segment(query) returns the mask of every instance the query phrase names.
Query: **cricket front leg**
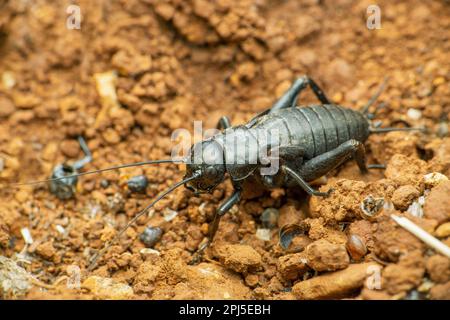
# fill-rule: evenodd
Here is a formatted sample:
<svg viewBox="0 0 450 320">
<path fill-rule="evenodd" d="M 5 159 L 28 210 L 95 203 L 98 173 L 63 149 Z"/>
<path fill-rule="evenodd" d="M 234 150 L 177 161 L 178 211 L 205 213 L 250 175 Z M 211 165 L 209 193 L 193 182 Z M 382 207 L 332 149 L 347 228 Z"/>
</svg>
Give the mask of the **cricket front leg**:
<svg viewBox="0 0 450 320">
<path fill-rule="evenodd" d="M 216 211 L 214 217 L 213 221 L 209 224 L 207 241 L 201 244 L 198 250 L 195 252 L 190 264 L 195 264 L 199 262 L 204 252 L 211 244 L 214 239 L 215 235 L 217 232 L 219 224 L 221 217 L 227 213 L 232 207 L 240 201 L 241 195 L 241 190 L 235 190 L 233 194 L 222 203 Z"/>
</svg>

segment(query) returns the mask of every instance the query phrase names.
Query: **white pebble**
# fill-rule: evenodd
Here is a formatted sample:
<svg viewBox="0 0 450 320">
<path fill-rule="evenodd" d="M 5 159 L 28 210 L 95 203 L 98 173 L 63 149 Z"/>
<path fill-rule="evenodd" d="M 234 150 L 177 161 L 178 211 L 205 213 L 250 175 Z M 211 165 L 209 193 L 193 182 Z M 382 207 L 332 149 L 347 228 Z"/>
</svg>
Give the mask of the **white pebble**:
<svg viewBox="0 0 450 320">
<path fill-rule="evenodd" d="M 88 210 L 89 218 L 94 219 L 102 210 L 100 206 L 96 204 L 90 204 L 92 203 L 88 204 Z"/>
<path fill-rule="evenodd" d="M 421 218 L 423 217 L 423 210 L 421 205 L 418 201 L 414 201 L 409 207 L 407 210 L 407 212 L 411 214 L 413 216 Z"/>
<path fill-rule="evenodd" d="M 201 203 L 198 209 L 198 210 L 200 213 L 200 214 L 204 215 L 206 214 L 205 210 L 206 202 L 202 202 L 204 203 Z"/>
<path fill-rule="evenodd" d="M 116 86 L 115 85 L 117 80 L 117 76 L 116 72 L 112 71 L 107 72 L 94 74 L 94 79 L 96 84 L 96 88 L 99 95 L 101 99 L 102 106 L 107 106 L 112 104 L 114 106 L 119 106 L 116 90 Z"/>
<path fill-rule="evenodd" d="M 31 234 L 28 228 L 22 228 L 21 231 L 22 236 L 24 239 L 25 243 L 31 245 L 33 243 L 33 239 Z"/>
<path fill-rule="evenodd" d="M 448 177 L 438 172 L 434 172 L 424 175 L 424 182 L 427 188 L 428 187 L 432 187 L 436 186 L 442 182 L 450 180 L 448 178 Z"/>
<path fill-rule="evenodd" d="M 256 232 L 256 237 L 261 240 L 266 241 L 270 241 L 271 239 L 271 231 L 270 229 L 258 228 Z"/>
<path fill-rule="evenodd" d="M 160 256 L 160 252 L 154 249 L 148 248 L 144 248 L 140 250 L 140 253 L 144 255 L 155 255 Z"/>
<path fill-rule="evenodd" d="M 58 232 L 63 235 L 65 234 L 65 228 L 60 225 L 56 225 L 55 227 Z"/>
<path fill-rule="evenodd" d="M 16 82 L 15 78 L 13 73 L 9 71 L 5 71 L 2 75 L 2 83 L 4 88 L 7 89 L 11 89 L 15 86 Z"/>
<path fill-rule="evenodd" d="M 408 117 L 413 120 L 419 120 L 422 116 L 422 112 L 420 110 L 412 108 L 410 108 L 409 110 L 408 108 L 407 115 Z"/>
<path fill-rule="evenodd" d="M 169 221 L 173 220 L 178 214 L 178 212 L 174 210 L 172 210 L 168 208 L 166 208 L 163 213 L 164 219 L 164 220 L 168 222 Z"/>
</svg>

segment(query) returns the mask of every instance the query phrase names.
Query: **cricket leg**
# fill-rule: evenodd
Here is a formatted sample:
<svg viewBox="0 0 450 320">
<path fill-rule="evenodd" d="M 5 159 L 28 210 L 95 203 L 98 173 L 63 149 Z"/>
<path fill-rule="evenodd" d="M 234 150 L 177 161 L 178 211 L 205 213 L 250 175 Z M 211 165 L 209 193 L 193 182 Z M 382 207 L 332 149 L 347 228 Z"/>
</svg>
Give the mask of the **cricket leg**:
<svg viewBox="0 0 450 320">
<path fill-rule="evenodd" d="M 292 107 L 295 107 L 297 98 L 301 91 L 309 85 L 316 96 L 322 104 L 330 104 L 330 102 L 320 87 L 308 76 L 304 76 L 297 79 L 292 85 L 283 95 L 273 106 L 270 111 L 272 113 L 281 109 Z"/>
<path fill-rule="evenodd" d="M 222 203 L 219 207 L 216 212 L 213 220 L 210 224 L 208 230 L 208 237 L 206 242 L 201 245 L 194 255 L 193 260 L 192 258 L 191 264 L 195 264 L 199 262 L 206 248 L 208 248 L 211 244 L 214 239 L 216 233 L 218 229 L 219 224 L 221 217 L 227 213 L 232 207 L 240 201 L 241 194 L 241 190 L 235 190 L 233 194 Z"/>
</svg>

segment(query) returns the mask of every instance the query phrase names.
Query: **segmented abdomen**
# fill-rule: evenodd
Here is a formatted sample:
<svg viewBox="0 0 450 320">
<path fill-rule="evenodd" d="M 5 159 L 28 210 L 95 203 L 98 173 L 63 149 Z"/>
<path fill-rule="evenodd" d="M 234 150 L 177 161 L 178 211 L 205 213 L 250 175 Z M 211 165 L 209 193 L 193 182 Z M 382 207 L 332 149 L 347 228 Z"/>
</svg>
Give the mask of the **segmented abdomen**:
<svg viewBox="0 0 450 320">
<path fill-rule="evenodd" d="M 281 146 L 288 146 L 299 145 L 303 147 L 305 151 L 304 159 L 310 159 L 333 149 L 344 142 L 353 139 L 363 142 L 366 140 L 369 134 L 369 124 L 365 117 L 360 113 L 356 111 L 336 105 L 313 105 L 313 106 L 289 108 L 283 109 L 263 117 L 250 129 L 268 130 L 275 129 L 279 131 L 280 143 Z"/>
</svg>

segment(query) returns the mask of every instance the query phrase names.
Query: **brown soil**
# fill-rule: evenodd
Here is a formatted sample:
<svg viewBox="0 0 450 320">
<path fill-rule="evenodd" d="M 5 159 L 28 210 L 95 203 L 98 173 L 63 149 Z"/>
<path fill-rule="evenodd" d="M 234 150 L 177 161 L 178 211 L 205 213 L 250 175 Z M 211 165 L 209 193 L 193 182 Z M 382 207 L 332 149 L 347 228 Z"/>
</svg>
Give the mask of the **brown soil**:
<svg viewBox="0 0 450 320">
<path fill-rule="evenodd" d="M 316 299 L 327 298 L 396 299 L 407 298 L 450 299 L 449 261 L 388 218 L 392 211 L 409 218 L 450 245 L 449 181 L 428 181 L 423 175 L 437 171 L 450 178 L 450 139 L 447 126 L 450 115 L 450 4 L 445 1 L 380 1 L 382 30 L 369 30 L 366 26 L 366 9 L 373 1 L 180 0 L 78 1 L 83 18 L 80 31 L 66 29 L 68 1 L 39 0 L 31 2 L 0 0 L 0 255 L 8 269 L 0 267 L 0 277 L 20 280 L 20 289 L 0 288 L 0 297 L 38 299 Z M 221 115 L 229 115 L 234 124 L 243 123 L 271 105 L 298 75 L 312 75 L 334 102 L 356 109 L 364 105 L 387 75 L 391 78 L 379 101 L 386 103 L 376 116 L 386 126 L 426 126 L 427 133 L 398 132 L 371 136 L 367 144 L 369 162 L 388 163 L 388 170 L 361 175 L 353 161 L 330 173 L 321 190 L 336 189 L 328 199 L 310 198 L 297 190 L 276 190 L 269 192 L 248 184 L 243 201 L 222 219 L 216 239 L 199 265 L 187 265 L 206 234 L 216 206 L 233 191 L 230 182 L 223 183 L 212 193 L 197 197 L 182 187 L 157 205 L 150 216 L 142 217 L 102 259 L 94 271 L 87 271 L 87 261 L 160 191 L 182 178 L 184 166 L 165 165 L 134 168 L 80 178 L 75 199 L 59 200 L 43 185 L 14 188 L 5 184 L 47 178 L 56 164 L 78 160 L 83 155 L 75 138 L 84 135 L 94 158 L 84 171 L 117 164 L 168 157 L 175 142 L 170 140 L 173 129 L 184 128 L 193 131 L 193 120 L 202 120 L 205 128 L 214 128 Z M 303 223 L 306 232 L 294 238 L 287 251 L 278 246 L 278 229 L 288 223 Z M 360 203 L 370 195 L 393 204 L 370 217 L 362 212 Z M 261 238 L 261 215 L 267 207 L 279 210 L 268 241 Z M 161 227 L 164 233 L 151 251 L 138 238 L 146 226 Z M 131 194 L 125 181 L 138 174 L 145 174 L 150 181 L 146 194 Z M 95 84 L 115 70 L 115 96 Z M 413 217 L 407 212 L 412 203 L 420 207 L 420 197 L 424 197 L 423 218 Z M 375 288 L 365 279 L 378 269 L 381 285 Z M 299 99 L 300 105 L 316 101 L 308 89 Z M 34 241 L 26 246 L 21 230 L 27 227 Z M 175 211 L 176 215 L 170 222 L 163 219 Z M 67 285 L 80 279 L 81 287 Z"/>
</svg>

